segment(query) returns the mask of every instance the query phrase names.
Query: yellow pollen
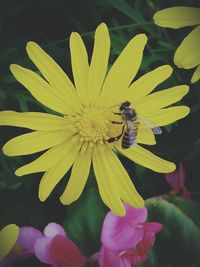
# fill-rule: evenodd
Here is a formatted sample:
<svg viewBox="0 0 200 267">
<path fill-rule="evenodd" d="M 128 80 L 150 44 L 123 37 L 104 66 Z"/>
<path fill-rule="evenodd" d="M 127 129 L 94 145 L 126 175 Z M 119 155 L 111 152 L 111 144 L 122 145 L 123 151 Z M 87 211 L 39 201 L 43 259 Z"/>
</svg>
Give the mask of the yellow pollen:
<svg viewBox="0 0 200 267">
<path fill-rule="evenodd" d="M 77 120 L 76 124 L 80 136 L 80 140 L 81 142 L 85 141 L 89 142 L 90 147 L 92 143 L 96 143 L 98 142 L 103 143 L 107 138 L 108 126 L 107 126 L 109 122 L 104 113 L 102 110 L 96 110 L 92 109 L 88 110 L 88 109 L 83 113 L 82 117 Z"/>
</svg>

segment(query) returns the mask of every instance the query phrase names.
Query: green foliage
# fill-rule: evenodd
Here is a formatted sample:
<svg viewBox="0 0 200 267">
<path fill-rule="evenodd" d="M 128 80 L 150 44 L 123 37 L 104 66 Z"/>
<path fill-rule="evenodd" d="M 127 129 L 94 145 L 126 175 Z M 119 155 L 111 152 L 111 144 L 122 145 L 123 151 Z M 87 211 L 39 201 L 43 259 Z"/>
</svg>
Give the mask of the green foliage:
<svg viewBox="0 0 200 267">
<path fill-rule="evenodd" d="M 188 215 L 194 216 L 193 212 L 190 209 L 188 213 L 188 203 L 186 209 L 183 205 L 183 203 L 188 201 L 180 201 L 180 199 L 174 199 L 173 202 L 178 204 L 177 206 L 163 199 L 158 198 L 147 199 L 146 204 L 148 209 L 149 221 L 156 221 L 161 223 L 164 225 L 164 229 L 159 235 L 159 237 L 156 243 L 155 249 L 160 265 L 166 264 L 178 267 L 199 266 L 200 262 L 200 230 L 197 226 Z M 196 207 L 193 206 L 192 209 L 197 211 Z M 182 209 L 178 207 L 181 205 Z"/>
<path fill-rule="evenodd" d="M 77 243 L 80 248 L 86 255 L 90 255 L 98 251 L 100 247 L 100 236 L 103 220 L 106 214 L 107 210 L 103 204 L 96 188 L 92 188 L 82 195 L 80 200 L 70 206 L 67 210 L 67 214 L 66 218 L 64 222 L 64 226 L 67 232 L 69 237 L 76 243 Z"/>
</svg>

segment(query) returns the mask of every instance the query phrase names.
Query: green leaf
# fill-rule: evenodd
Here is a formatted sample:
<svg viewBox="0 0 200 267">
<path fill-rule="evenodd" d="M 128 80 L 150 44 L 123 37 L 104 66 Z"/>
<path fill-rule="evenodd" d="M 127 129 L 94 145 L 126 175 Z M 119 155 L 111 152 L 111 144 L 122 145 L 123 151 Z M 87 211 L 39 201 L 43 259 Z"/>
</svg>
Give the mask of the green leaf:
<svg viewBox="0 0 200 267">
<path fill-rule="evenodd" d="M 190 217 L 197 226 L 200 227 L 200 204 L 198 201 L 192 200 L 187 200 L 180 197 L 175 196 L 171 195 L 165 195 L 164 198 L 169 202 L 175 205 L 183 212 L 189 217 Z"/>
<path fill-rule="evenodd" d="M 77 201 L 73 204 L 68 207 L 67 212 L 67 216 L 63 224 L 70 239 L 74 241 L 82 251 L 86 255 L 90 255 L 98 251 L 100 247 L 100 235 L 103 222 L 104 218 L 106 214 L 107 210 L 102 202 L 100 197 L 96 188 L 93 188 L 88 191 Z"/>
<path fill-rule="evenodd" d="M 158 256 L 159 266 L 168 265 L 175 267 L 195 267 L 200 266 L 200 232 L 199 228 L 195 225 L 193 221 L 177 207 L 173 204 L 168 202 L 165 200 L 157 198 L 153 199 L 154 198 L 146 200 L 146 205 L 148 209 L 149 215 L 149 220 L 162 223 L 164 226 L 164 230 L 159 234 L 155 245 L 155 249 Z"/>
</svg>

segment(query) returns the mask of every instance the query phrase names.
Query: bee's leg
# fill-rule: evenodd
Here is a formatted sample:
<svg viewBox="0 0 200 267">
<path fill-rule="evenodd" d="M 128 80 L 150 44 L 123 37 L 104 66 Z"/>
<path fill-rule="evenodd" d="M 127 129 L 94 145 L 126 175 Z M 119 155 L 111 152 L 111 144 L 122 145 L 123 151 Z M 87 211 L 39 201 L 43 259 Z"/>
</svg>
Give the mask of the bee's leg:
<svg viewBox="0 0 200 267">
<path fill-rule="evenodd" d="M 115 115 L 118 115 L 122 116 L 122 113 L 116 112 L 114 112 Z"/>
<path fill-rule="evenodd" d="M 112 121 L 111 122 L 111 123 L 116 124 L 123 124 L 125 122 Z"/>
<path fill-rule="evenodd" d="M 123 134 L 125 126 L 124 124 L 122 130 L 122 131 L 118 136 L 109 138 L 107 141 L 108 141 L 108 143 L 114 142 L 120 139 L 120 138 Z"/>
</svg>

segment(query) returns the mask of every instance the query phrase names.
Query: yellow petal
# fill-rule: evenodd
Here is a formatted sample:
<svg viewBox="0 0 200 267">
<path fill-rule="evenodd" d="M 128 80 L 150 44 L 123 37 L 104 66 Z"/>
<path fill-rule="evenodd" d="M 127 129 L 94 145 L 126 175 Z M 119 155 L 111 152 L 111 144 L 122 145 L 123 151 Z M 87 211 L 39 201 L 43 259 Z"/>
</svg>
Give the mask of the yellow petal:
<svg viewBox="0 0 200 267">
<path fill-rule="evenodd" d="M 17 80 L 27 89 L 28 89 L 31 94 L 40 102 L 51 109 L 63 114 L 71 114 L 73 109 L 69 106 L 66 104 L 69 103 L 65 101 L 58 91 L 53 88 L 42 78 L 34 72 L 28 69 L 22 67 L 18 65 L 12 64 L 10 67 L 11 71 Z"/>
<path fill-rule="evenodd" d="M 152 112 L 164 107 L 168 106 L 182 99 L 184 95 L 188 94 L 189 88 L 187 85 L 179 85 L 181 86 L 177 86 L 167 89 L 151 94 L 145 97 L 138 101 L 137 102 L 135 105 L 135 107 L 138 113 L 143 115 L 147 115 Z"/>
<path fill-rule="evenodd" d="M 72 146 L 71 141 L 71 139 L 68 140 L 63 142 L 58 145 L 53 147 L 44 153 L 38 158 L 30 163 L 23 166 L 17 169 L 15 173 L 17 176 L 21 176 L 32 173 L 41 172 L 46 171 L 51 168 L 64 158 L 64 157 L 68 151 L 70 151 Z"/>
<path fill-rule="evenodd" d="M 42 178 L 40 182 L 39 189 L 39 198 L 41 201 L 45 201 L 48 197 L 52 191 L 59 182 L 67 172 L 70 168 L 74 162 L 77 156 L 80 147 L 79 145 L 77 146 L 66 153 L 63 159 L 50 169 L 47 171 L 45 173 Z"/>
<path fill-rule="evenodd" d="M 152 90 L 156 88 L 158 85 L 164 81 L 169 78 L 169 77 L 172 73 L 172 69 L 171 66 L 167 65 L 163 65 L 149 72 L 142 76 L 137 80 L 126 90 L 125 97 L 128 100 L 132 103 L 134 103 L 139 99 L 147 95 L 152 92 Z"/>
<path fill-rule="evenodd" d="M 14 246 L 17 240 L 19 233 L 19 228 L 17 225 L 13 224 L 9 224 L 0 231 L 0 262 L 5 258 L 12 249 Z"/>
<path fill-rule="evenodd" d="M 138 164 L 159 173 L 168 173 L 173 172 L 176 168 L 175 164 L 171 162 L 164 160 L 138 145 L 135 147 L 127 149 L 123 149 L 119 147 L 118 148 L 119 151 L 126 157 Z"/>
<path fill-rule="evenodd" d="M 101 23 L 96 30 L 95 35 L 94 48 L 93 50 L 91 62 L 89 70 L 88 85 L 88 90 L 89 94 L 88 94 L 93 100 L 93 98 L 98 96 L 102 87 L 105 77 L 107 71 L 109 55 L 110 51 L 110 39 L 108 29 L 105 23 Z"/>
<path fill-rule="evenodd" d="M 135 188 L 128 174 L 115 154 L 115 153 L 109 150 L 107 153 L 107 159 L 109 158 L 110 169 L 112 169 L 112 177 L 117 185 L 118 187 L 119 192 L 120 196 L 124 202 L 137 208 L 140 208 L 144 206 L 144 201 Z"/>
<path fill-rule="evenodd" d="M 200 37 L 200 26 L 198 26 L 185 38 L 177 49 L 174 56 L 174 63 L 180 68 L 189 69 L 194 67 L 200 64 L 200 55 L 199 51 Z"/>
<path fill-rule="evenodd" d="M 68 182 L 67 186 L 64 192 L 60 198 L 62 204 L 66 205 L 71 203 L 78 199 L 81 194 L 83 190 L 89 174 L 91 163 L 91 150 L 87 149 L 84 153 L 79 153 L 79 154 L 73 165 L 71 175 Z"/>
<path fill-rule="evenodd" d="M 49 148 L 59 144 L 65 140 L 67 139 L 65 131 L 56 131 L 52 132 L 38 131 L 37 131 L 25 134 L 16 137 L 8 141 L 3 147 L 3 153 L 8 156 L 26 155 L 42 151 Z"/>
<path fill-rule="evenodd" d="M 190 108 L 186 106 L 175 106 L 177 107 L 172 107 L 164 109 L 161 109 L 152 114 L 150 114 L 147 118 L 158 126 L 162 126 L 167 125 L 176 121 L 183 118 L 189 114 L 190 110 Z"/>
<path fill-rule="evenodd" d="M 87 51 L 86 50 L 85 46 L 81 37 L 78 33 L 75 32 L 71 34 L 70 39 L 70 45 L 71 61 L 73 73 L 74 80 L 75 84 L 78 94 L 82 100 L 85 100 L 87 87 L 88 75 L 89 68 Z"/>
<path fill-rule="evenodd" d="M 159 11 L 154 14 L 153 18 L 156 24 L 163 27 L 167 27 L 176 29 L 179 28 L 187 26 L 195 25 L 200 24 L 200 8 L 188 7 L 184 6 L 180 6 L 178 7 L 173 7 L 164 9 Z"/>
<path fill-rule="evenodd" d="M 200 78 L 200 66 L 199 64 L 195 71 L 192 77 L 191 82 L 192 83 L 193 83 L 197 82 Z"/>
<path fill-rule="evenodd" d="M 113 96 L 117 96 L 117 97 L 122 94 L 124 90 L 128 88 L 131 82 L 134 78 L 137 73 L 141 63 L 143 55 L 143 51 L 147 41 L 147 38 L 145 34 L 138 34 L 129 42 L 117 59 L 112 66 L 106 78 L 105 82 L 103 86 L 101 95 L 103 99 L 109 99 L 110 102 L 113 103 Z"/>
<path fill-rule="evenodd" d="M 137 137 L 136 139 L 137 143 L 144 144 L 152 145 L 156 144 L 155 136 L 151 128 L 150 128 L 142 122 L 140 122 L 138 130 Z"/>
<path fill-rule="evenodd" d="M 4 125 L 22 127 L 34 130 L 49 131 L 53 131 L 60 130 L 67 127 L 67 122 L 66 118 L 61 117 L 49 114 L 38 112 L 27 112 L 21 113 L 13 111 L 7 110 L 9 111 L 1 111 L 0 114 L 0 125 Z"/>
<path fill-rule="evenodd" d="M 104 203 L 115 213 L 120 216 L 124 216 L 125 214 L 125 209 L 120 197 L 119 187 L 116 183 L 115 181 L 116 177 L 113 176 L 112 163 L 109 158 L 108 155 L 108 151 L 106 150 L 102 151 L 99 147 L 94 147 L 92 160 L 93 164 L 94 171 L 96 178 L 99 190 L 99 192 Z"/>
<path fill-rule="evenodd" d="M 70 102 L 69 100 L 71 99 L 75 100 L 76 98 L 75 93 L 75 89 L 72 83 L 66 74 L 54 60 L 38 45 L 34 42 L 33 43 L 32 41 L 27 43 L 27 45 L 26 49 L 29 57 L 37 67 L 45 78 L 56 90 L 65 101 Z"/>
</svg>

